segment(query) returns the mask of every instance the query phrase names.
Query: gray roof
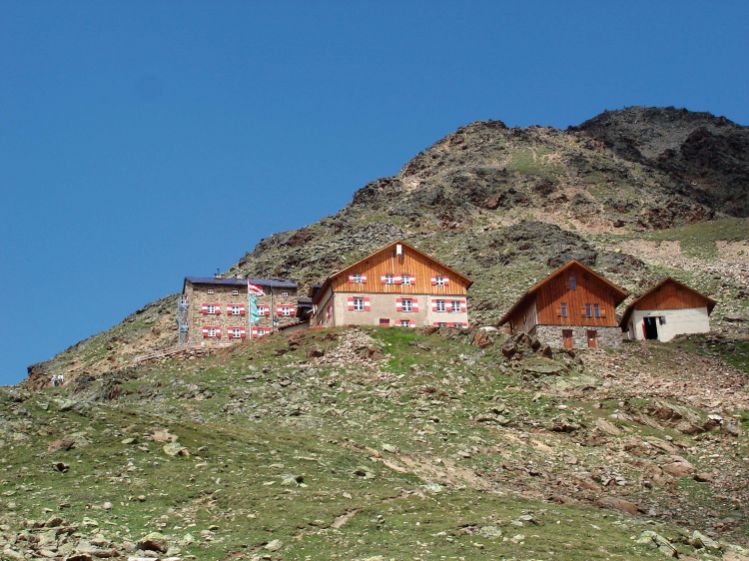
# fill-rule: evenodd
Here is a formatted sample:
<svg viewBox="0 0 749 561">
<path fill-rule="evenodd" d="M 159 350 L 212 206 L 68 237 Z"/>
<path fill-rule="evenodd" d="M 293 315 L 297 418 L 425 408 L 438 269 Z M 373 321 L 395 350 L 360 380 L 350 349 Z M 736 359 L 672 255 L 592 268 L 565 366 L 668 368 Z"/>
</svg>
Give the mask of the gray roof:
<svg viewBox="0 0 749 561">
<path fill-rule="evenodd" d="M 297 289 L 297 283 L 284 279 L 271 279 L 249 278 L 242 279 L 240 278 L 232 278 L 196 277 L 185 277 L 185 283 L 208 285 L 237 286 L 246 286 L 248 281 L 258 285 L 273 288 L 280 288 Z"/>
</svg>

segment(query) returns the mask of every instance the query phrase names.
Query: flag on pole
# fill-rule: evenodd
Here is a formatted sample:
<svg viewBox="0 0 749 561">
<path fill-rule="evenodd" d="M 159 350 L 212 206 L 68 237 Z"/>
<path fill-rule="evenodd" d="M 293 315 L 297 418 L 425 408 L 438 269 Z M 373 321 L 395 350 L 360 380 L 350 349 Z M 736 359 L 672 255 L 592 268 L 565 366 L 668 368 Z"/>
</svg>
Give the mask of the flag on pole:
<svg viewBox="0 0 749 561">
<path fill-rule="evenodd" d="M 265 294 L 261 286 L 252 283 L 248 281 L 248 294 L 258 296 L 264 296 Z"/>
</svg>

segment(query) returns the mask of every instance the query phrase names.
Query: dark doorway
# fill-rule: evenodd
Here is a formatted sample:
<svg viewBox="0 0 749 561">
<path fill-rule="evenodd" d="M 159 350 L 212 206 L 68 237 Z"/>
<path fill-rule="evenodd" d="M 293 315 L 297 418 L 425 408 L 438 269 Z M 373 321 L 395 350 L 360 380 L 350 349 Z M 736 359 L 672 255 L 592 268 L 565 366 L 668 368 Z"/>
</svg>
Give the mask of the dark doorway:
<svg viewBox="0 0 749 561">
<path fill-rule="evenodd" d="M 650 340 L 655 340 L 658 338 L 657 323 L 657 317 L 647 317 L 642 321 L 644 322 L 643 327 L 644 331 L 645 339 Z"/>
<path fill-rule="evenodd" d="M 563 338 L 563 344 L 564 348 L 571 349 L 574 347 L 574 343 L 573 334 L 572 330 L 562 330 Z"/>
</svg>

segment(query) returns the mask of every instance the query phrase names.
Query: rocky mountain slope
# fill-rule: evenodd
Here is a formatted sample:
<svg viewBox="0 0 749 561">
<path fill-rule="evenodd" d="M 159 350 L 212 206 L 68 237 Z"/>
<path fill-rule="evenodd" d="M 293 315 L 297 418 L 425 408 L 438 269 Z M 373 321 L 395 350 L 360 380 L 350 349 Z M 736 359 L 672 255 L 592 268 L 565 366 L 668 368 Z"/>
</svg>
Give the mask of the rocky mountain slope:
<svg viewBox="0 0 749 561">
<path fill-rule="evenodd" d="M 34 367 L 24 385 L 0 390 L 0 559 L 90 561 L 105 558 L 160 558 L 233 561 L 334 559 L 363 561 L 475 559 L 591 561 L 677 558 L 708 561 L 749 561 L 749 268 L 745 128 L 713 116 L 670 109 L 633 108 L 604 114 L 568 131 L 538 127 L 511 129 L 498 122 L 478 122 L 456 131 L 412 159 L 397 176 L 374 181 L 356 192 L 349 206 L 311 226 L 269 236 L 226 273 L 291 277 L 305 287 L 394 238 L 403 238 L 473 277 L 470 330 L 344 329 L 275 334 L 257 342 L 215 351 L 188 349 L 164 359 L 148 354 L 175 345 L 174 295 L 149 304 L 117 325 Z M 491 328 L 528 285 L 571 257 L 592 265 L 635 294 L 667 273 L 718 299 L 712 318 L 714 333 L 644 346 L 631 342 L 616 350 L 552 351 L 527 336 L 510 337 Z M 65 387 L 45 388 L 52 373 L 65 373 Z"/>
<path fill-rule="evenodd" d="M 513 338 L 491 331 L 348 329 L 272 335 L 255 345 L 242 345 L 199 357 L 195 351 L 95 378 L 83 376 L 65 387 L 41 390 L 0 389 L 0 558 L 87 561 L 103 558 L 147 557 L 207 560 L 291 560 L 488 559 L 588 561 L 678 558 L 695 561 L 747 561 L 749 450 L 749 344 L 720 337 L 696 337 L 665 345 L 628 345 L 616 351 L 551 352 L 527 337 Z"/>
<path fill-rule="evenodd" d="M 471 276 L 476 281 L 470 297 L 474 320 L 492 324 L 526 286 L 570 256 L 597 267 L 634 293 L 663 274 L 672 274 L 710 293 L 722 303 L 716 312 L 716 324 L 720 329 L 724 315 L 741 317 L 747 313 L 749 234 L 748 128 L 719 117 L 670 108 L 631 108 L 608 112 L 566 131 L 543 127 L 509 128 L 499 121 L 476 122 L 450 134 L 410 160 L 396 176 L 376 180 L 355 192 L 352 202 L 341 211 L 314 224 L 265 238 L 226 274 L 292 278 L 305 288 L 338 268 L 397 238 L 404 238 Z M 30 380 L 45 380 L 54 372 L 98 374 L 129 365 L 138 356 L 173 346 L 176 338 L 173 296 L 144 307 L 115 328 L 97 335 L 30 369 Z"/>
</svg>

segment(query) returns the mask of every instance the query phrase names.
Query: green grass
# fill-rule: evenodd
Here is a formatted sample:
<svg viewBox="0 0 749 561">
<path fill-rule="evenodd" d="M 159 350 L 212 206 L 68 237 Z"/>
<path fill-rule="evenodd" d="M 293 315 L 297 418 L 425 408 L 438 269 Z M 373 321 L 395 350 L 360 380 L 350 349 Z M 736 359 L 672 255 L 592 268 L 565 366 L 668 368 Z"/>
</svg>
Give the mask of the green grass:
<svg viewBox="0 0 749 561">
<path fill-rule="evenodd" d="M 742 218 L 726 218 L 652 232 L 648 236 L 651 240 L 679 241 L 683 252 L 688 255 L 701 258 L 711 258 L 717 256 L 717 250 L 716 241 L 740 241 L 749 239 L 749 220 Z"/>
</svg>

